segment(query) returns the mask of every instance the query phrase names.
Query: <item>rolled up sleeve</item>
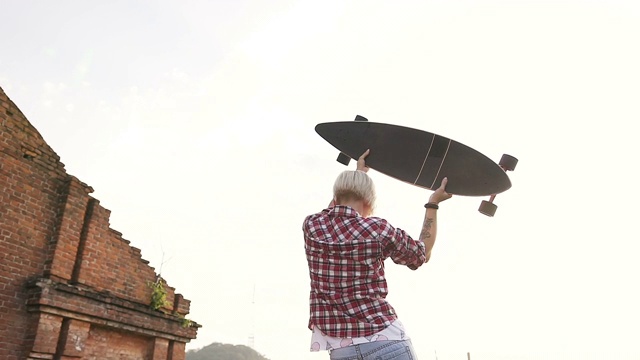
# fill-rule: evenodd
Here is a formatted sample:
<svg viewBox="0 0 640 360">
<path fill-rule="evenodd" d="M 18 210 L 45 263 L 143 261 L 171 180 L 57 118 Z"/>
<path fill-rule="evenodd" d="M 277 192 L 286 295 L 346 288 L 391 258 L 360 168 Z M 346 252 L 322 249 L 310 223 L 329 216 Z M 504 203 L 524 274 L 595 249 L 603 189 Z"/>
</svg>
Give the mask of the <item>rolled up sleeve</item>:
<svg viewBox="0 0 640 360">
<path fill-rule="evenodd" d="M 394 263 L 406 266 L 412 270 L 415 270 L 425 263 L 426 259 L 426 249 L 424 243 L 418 240 L 413 240 L 404 230 L 392 227 L 386 220 L 382 220 L 380 224 L 380 230 L 379 235 L 382 246 L 384 259 L 391 258 Z"/>
</svg>

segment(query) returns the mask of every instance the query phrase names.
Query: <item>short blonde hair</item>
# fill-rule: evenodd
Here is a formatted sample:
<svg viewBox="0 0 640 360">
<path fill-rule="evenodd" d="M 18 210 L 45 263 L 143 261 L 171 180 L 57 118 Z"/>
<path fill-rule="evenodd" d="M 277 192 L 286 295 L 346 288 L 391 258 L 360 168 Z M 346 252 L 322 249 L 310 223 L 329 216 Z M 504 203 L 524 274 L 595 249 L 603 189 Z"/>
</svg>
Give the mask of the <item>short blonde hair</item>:
<svg viewBox="0 0 640 360">
<path fill-rule="evenodd" d="M 354 171 L 348 170 L 341 173 L 337 178 L 334 184 L 333 191 L 334 198 L 337 203 L 350 200 L 362 200 L 366 203 L 373 209 L 375 205 L 376 196 L 374 183 L 370 177 L 365 172 L 357 170 Z"/>
</svg>

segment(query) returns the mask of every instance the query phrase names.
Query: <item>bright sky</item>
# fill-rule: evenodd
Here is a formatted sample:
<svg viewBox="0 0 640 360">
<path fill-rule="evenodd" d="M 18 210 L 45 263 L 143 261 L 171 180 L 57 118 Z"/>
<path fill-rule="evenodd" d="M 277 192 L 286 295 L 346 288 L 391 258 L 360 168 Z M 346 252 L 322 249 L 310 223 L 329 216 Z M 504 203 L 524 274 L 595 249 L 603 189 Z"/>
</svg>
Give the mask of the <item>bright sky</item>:
<svg viewBox="0 0 640 360">
<path fill-rule="evenodd" d="M 338 152 L 315 133 L 314 126 L 319 122 L 352 120 L 358 113 L 374 121 L 408 126 L 437 133 L 471 146 L 497 161 L 504 152 L 520 158 L 511 190 L 497 197 L 497 217 L 487 218 L 475 211 L 483 198 L 455 197 L 439 209 L 439 235 L 431 262 L 416 272 L 387 263 L 390 299 L 409 331 L 421 359 L 462 360 L 469 350 L 473 359 L 638 359 L 640 305 L 637 221 L 640 177 L 637 167 L 638 144 L 633 125 L 640 117 L 640 3 L 633 1 L 592 0 L 340 1 L 32 1 L 4 0 L 0 28 L 0 85 L 65 162 L 67 171 L 92 186 L 102 205 L 112 211 L 111 227 L 123 233 L 180 293 L 192 301 L 190 318 L 203 325 L 189 350 L 215 342 L 246 344 L 253 333 L 257 350 L 273 360 L 328 359 L 327 353 L 309 353 L 308 278 L 301 229 L 302 218 L 329 203 L 333 180 L 344 167 L 335 161 Z M 372 171 L 378 190 L 378 214 L 417 237 L 429 193 Z"/>
</svg>

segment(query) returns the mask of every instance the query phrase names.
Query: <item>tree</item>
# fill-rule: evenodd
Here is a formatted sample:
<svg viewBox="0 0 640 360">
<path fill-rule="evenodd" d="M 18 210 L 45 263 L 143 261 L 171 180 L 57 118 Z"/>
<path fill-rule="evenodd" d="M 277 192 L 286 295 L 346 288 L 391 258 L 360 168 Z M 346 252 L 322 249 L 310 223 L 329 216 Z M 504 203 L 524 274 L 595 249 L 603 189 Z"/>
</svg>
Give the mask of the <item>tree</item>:
<svg viewBox="0 0 640 360">
<path fill-rule="evenodd" d="M 237 345 L 217 343 L 213 343 L 198 350 L 189 350 L 186 354 L 186 360 L 270 360 L 263 356 L 251 348 L 243 345 Z"/>
</svg>

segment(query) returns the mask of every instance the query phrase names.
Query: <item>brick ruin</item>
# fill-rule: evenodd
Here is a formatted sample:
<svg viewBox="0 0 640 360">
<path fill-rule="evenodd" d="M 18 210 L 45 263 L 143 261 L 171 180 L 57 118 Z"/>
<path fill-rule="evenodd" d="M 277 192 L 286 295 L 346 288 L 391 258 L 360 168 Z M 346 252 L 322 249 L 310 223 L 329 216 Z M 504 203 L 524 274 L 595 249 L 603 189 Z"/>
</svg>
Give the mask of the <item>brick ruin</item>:
<svg viewBox="0 0 640 360">
<path fill-rule="evenodd" d="M 110 212 L 91 196 L 92 188 L 66 172 L 61 160 L 0 87 L 0 261 L 0 359 L 10 360 L 29 359 L 126 359 L 185 360 L 185 344 L 197 336 L 198 323 L 185 320 L 191 303 L 166 284 L 167 300 L 158 310 L 151 309 L 152 290 L 149 285 L 158 279 L 154 269 L 141 257 L 140 250 L 134 247 L 117 232 L 109 227 Z"/>
</svg>

